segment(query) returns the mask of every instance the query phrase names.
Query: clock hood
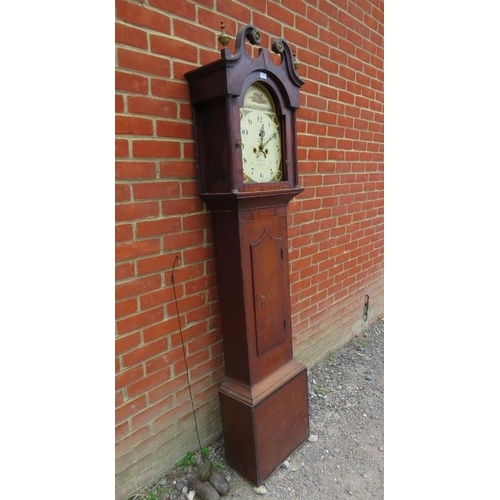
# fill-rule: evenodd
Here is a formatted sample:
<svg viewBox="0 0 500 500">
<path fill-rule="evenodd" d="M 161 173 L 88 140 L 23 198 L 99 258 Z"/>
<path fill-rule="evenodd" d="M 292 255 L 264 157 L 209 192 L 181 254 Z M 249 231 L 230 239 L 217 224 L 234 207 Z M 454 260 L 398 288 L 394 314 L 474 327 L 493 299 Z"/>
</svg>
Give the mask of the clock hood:
<svg viewBox="0 0 500 500">
<path fill-rule="evenodd" d="M 272 45 L 273 52 L 281 56 L 281 64 L 275 64 L 267 48 L 260 48 L 258 56 L 254 59 L 248 54 L 245 48 L 245 39 L 253 45 L 260 45 L 261 37 L 260 33 L 253 25 L 249 24 L 239 29 L 236 39 L 236 51 L 233 55 L 228 48 L 221 49 L 221 59 L 186 73 L 185 76 L 189 83 L 191 103 L 195 104 L 224 95 L 240 96 L 246 76 L 252 73 L 258 73 L 262 79 L 268 79 L 281 89 L 287 107 L 296 109 L 300 107 L 299 96 L 299 88 L 305 83 L 299 76 L 294 66 L 292 51 L 287 41 L 281 38 L 274 41 Z M 241 71 L 241 67 L 245 67 L 245 71 Z"/>
</svg>

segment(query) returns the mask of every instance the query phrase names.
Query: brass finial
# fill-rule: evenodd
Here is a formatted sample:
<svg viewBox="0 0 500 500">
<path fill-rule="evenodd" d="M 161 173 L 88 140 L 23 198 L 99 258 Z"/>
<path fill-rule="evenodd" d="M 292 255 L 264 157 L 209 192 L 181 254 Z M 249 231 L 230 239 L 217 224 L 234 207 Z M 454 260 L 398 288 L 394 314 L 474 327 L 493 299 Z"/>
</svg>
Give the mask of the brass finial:
<svg viewBox="0 0 500 500">
<path fill-rule="evenodd" d="M 295 51 L 293 51 L 293 65 L 295 69 L 296 71 L 300 65 L 300 62 L 297 57 Z"/>
<path fill-rule="evenodd" d="M 221 21 L 221 32 L 218 37 L 218 40 L 221 45 L 225 47 L 228 45 L 231 39 L 229 35 L 228 35 L 224 32 L 225 28 L 225 25 L 223 21 Z"/>
</svg>

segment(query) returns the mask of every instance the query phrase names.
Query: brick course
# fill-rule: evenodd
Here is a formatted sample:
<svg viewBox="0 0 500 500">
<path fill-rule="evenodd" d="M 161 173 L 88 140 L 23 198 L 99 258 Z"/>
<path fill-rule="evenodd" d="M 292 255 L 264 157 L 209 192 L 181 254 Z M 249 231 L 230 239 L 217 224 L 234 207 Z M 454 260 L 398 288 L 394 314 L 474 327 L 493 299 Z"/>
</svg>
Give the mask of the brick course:
<svg viewBox="0 0 500 500">
<path fill-rule="evenodd" d="M 310 367 L 330 350 L 338 348 L 383 313 L 383 227 L 384 219 L 383 182 L 384 134 L 383 101 L 383 0 L 116 0 L 116 364 L 116 499 L 123 500 L 149 481 L 155 479 L 197 443 L 187 391 L 185 368 L 172 286 L 172 266 L 178 256 L 174 271 L 181 327 L 187 344 L 188 363 L 203 443 L 208 443 L 222 434 L 217 393 L 224 371 L 210 214 L 198 196 L 192 114 L 184 72 L 220 58 L 217 37 L 221 20 L 233 39 L 229 47 L 233 51 L 237 28 L 250 22 L 261 30 L 265 48 L 277 37 L 286 37 L 301 62 L 299 73 L 306 83 L 301 90 L 301 107 L 298 111 L 299 184 L 306 189 L 289 204 L 290 273 L 294 355 Z M 362 321 L 365 295 L 371 296 L 368 322 Z"/>
</svg>

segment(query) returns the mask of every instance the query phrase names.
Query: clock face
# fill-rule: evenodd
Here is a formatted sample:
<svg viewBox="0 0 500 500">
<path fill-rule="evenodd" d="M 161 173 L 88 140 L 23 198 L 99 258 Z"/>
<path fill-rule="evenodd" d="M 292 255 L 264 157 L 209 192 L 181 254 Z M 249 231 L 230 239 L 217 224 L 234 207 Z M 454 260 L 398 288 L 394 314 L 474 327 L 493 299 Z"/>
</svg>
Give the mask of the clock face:
<svg viewBox="0 0 500 500">
<path fill-rule="evenodd" d="M 276 107 L 270 94 L 262 84 L 256 83 L 250 86 L 245 94 L 243 105 L 240 109 L 240 125 L 244 183 L 257 183 L 279 181 L 283 180 L 282 153 L 282 146 L 279 117 L 276 112 Z"/>
</svg>

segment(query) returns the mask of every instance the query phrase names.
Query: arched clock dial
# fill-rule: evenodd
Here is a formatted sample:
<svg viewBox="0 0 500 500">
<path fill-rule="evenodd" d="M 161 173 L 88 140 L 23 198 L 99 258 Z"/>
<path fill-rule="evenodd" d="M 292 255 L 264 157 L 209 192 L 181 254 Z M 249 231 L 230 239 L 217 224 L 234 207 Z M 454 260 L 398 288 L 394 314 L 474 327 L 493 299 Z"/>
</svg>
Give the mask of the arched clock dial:
<svg viewBox="0 0 500 500">
<path fill-rule="evenodd" d="M 249 86 L 245 94 L 243 105 L 240 109 L 240 126 L 244 183 L 258 183 L 278 181 L 283 180 L 282 149 L 280 122 L 273 99 L 263 84 L 256 83 Z"/>
</svg>

